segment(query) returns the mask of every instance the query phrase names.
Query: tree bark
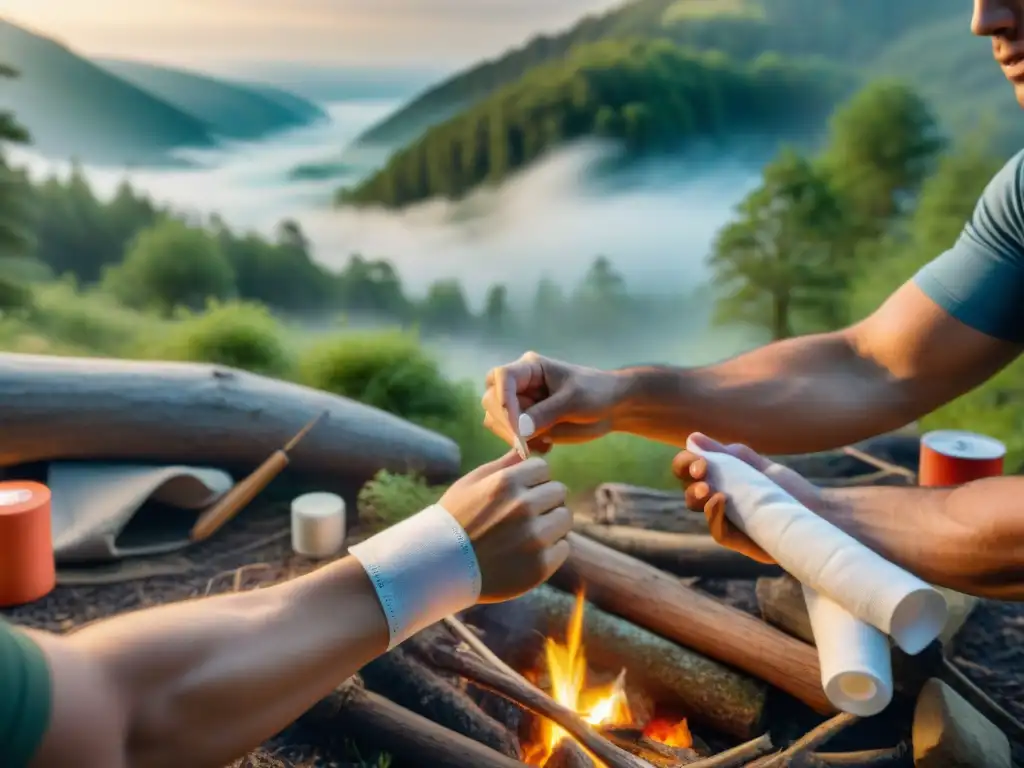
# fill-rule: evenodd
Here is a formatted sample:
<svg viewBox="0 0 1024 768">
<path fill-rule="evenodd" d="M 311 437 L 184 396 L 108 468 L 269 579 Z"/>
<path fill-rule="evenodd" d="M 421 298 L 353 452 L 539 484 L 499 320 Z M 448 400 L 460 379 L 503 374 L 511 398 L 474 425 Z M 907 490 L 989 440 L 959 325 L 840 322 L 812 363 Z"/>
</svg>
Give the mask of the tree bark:
<svg viewBox="0 0 1024 768">
<path fill-rule="evenodd" d="M 604 483 L 594 491 L 594 514 L 595 522 L 602 525 L 632 526 L 657 531 L 700 534 L 708 532 L 708 525 L 704 516 L 690 511 L 686 506 L 683 494 L 618 483 Z"/>
<path fill-rule="evenodd" d="M 588 663 L 593 668 L 614 674 L 625 668 L 627 684 L 640 690 L 656 703 L 682 711 L 690 722 L 707 725 L 740 739 L 749 739 L 762 731 L 767 689 L 763 683 L 627 621 L 588 604 L 583 615 L 583 645 Z M 542 585 L 510 603 L 481 606 L 472 610 L 467 617 L 470 622 L 476 620 L 496 632 L 512 632 L 524 622 L 535 629 L 540 636 L 564 640 L 576 602 L 575 596 Z"/>
<path fill-rule="evenodd" d="M 408 655 L 402 648 L 397 648 L 367 664 L 360 673 L 366 688 L 419 715 L 426 717 L 444 727 L 460 733 L 510 757 L 519 758 L 521 754 L 518 740 L 509 729 L 489 716 L 463 691 L 452 685 L 417 659 Z"/>
<path fill-rule="evenodd" d="M 627 619 L 666 638 L 760 678 L 786 692 L 825 715 L 835 711 L 822 690 L 817 653 L 813 647 L 788 636 L 759 620 L 682 584 L 674 577 L 640 561 L 574 533 L 569 536 L 571 553 L 566 564 L 554 577 L 555 584 L 573 591 L 583 585 L 589 599 L 598 607 Z"/>
<path fill-rule="evenodd" d="M 595 524 L 577 520 L 574 524 L 574 530 L 609 547 L 680 577 L 691 577 L 733 579 L 755 578 L 760 576 L 781 574 L 782 570 L 779 566 L 760 563 L 738 552 L 718 544 L 709 534 L 672 533 L 627 527 Z"/>
<path fill-rule="evenodd" d="M 310 433 L 291 456 L 290 472 L 330 488 L 345 490 L 383 468 L 398 471 L 417 470 L 433 481 L 455 478 L 459 470 L 459 449 L 451 440 L 369 406 L 303 386 L 214 365 L 4 354 L 0 356 L 0 420 L 4 425 L 4 439 L 0 448 L 0 467 L 47 460 L 87 460 L 180 463 L 221 467 L 238 474 L 251 472 L 317 414 L 327 410 L 329 416 Z"/>
<path fill-rule="evenodd" d="M 360 681 L 356 678 L 347 682 L 304 714 L 299 720 L 300 725 L 313 731 L 329 745 L 355 738 L 358 742 L 386 752 L 407 765 L 428 765 L 432 768 L 522 768 L 525 764 L 411 712 L 376 694 L 364 689 Z"/>
</svg>

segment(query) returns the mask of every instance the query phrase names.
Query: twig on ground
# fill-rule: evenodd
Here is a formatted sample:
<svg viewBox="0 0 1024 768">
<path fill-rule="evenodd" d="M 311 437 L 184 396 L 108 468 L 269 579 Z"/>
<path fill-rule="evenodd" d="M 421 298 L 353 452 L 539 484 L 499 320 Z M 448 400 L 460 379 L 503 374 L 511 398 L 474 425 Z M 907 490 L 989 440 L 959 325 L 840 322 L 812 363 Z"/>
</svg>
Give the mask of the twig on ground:
<svg viewBox="0 0 1024 768">
<path fill-rule="evenodd" d="M 1003 731 L 1011 741 L 1024 744 L 1024 725 L 1005 709 L 992 699 L 948 659 L 944 658 L 937 676 L 967 701 L 984 716 Z"/>
<path fill-rule="evenodd" d="M 528 680 L 498 657 L 479 637 L 472 629 L 454 616 L 450 616 L 442 619 L 446 626 L 472 650 L 499 670 L 514 678 L 518 678 L 528 685 L 533 685 Z"/>
<path fill-rule="evenodd" d="M 839 733 L 860 720 L 858 716 L 847 713 L 841 713 L 813 729 L 786 749 L 763 764 L 763 768 L 788 768 L 794 760 L 814 751 Z"/>
<path fill-rule="evenodd" d="M 842 753 L 812 753 L 805 765 L 809 768 L 881 768 L 890 764 L 900 762 L 906 757 L 910 749 L 906 742 L 902 742 L 893 748 Z"/>
<path fill-rule="evenodd" d="M 713 756 L 705 758 L 699 761 L 689 764 L 686 768 L 739 768 L 759 759 L 774 750 L 770 735 L 766 733 L 757 738 Z"/>
</svg>

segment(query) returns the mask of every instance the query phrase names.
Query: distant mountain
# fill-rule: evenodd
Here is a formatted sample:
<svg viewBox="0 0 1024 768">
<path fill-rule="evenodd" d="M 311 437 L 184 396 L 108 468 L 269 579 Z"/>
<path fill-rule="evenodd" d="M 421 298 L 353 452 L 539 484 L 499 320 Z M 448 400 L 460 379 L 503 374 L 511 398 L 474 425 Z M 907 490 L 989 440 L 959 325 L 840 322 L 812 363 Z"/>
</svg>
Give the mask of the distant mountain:
<svg viewBox="0 0 1024 768">
<path fill-rule="evenodd" d="M 676 151 L 696 139 L 726 141 L 743 138 L 812 139 L 820 134 L 827 115 L 851 87 L 854 79 L 840 69 L 794 62 L 770 54 L 752 62 L 735 62 L 718 53 L 697 53 L 665 41 L 607 41 L 574 48 L 563 60 L 531 68 L 524 77 L 450 119 L 429 128 L 421 138 L 394 154 L 385 167 L 352 189 L 340 193 L 339 202 L 400 208 L 436 196 L 459 198 L 483 183 L 496 183 L 541 157 L 553 148 L 588 136 L 618 140 L 633 155 Z"/>
<path fill-rule="evenodd" d="M 588 16 L 563 33 L 537 36 L 512 51 L 468 68 L 431 87 L 359 137 L 357 145 L 385 145 L 396 149 L 421 135 L 428 128 L 447 119 L 516 80 L 537 65 L 564 58 L 574 46 L 607 39 L 637 38 L 666 39 L 699 50 L 719 50 L 738 60 L 751 60 L 769 51 L 792 57 L 822 57 L 863 72 L 875 57 L 906 34 L 913 33 L 933 23 L 959 19 L 964 37 L 970 37 L 967 27 L 969 11 L 961 0 L 724 0 L 632 0 L 604 14 Z"/>
<path fill-rule="evenodd" d="M 206 123 L 214 133 L 230 139 L 253 140 L 281 130 L 302 126 L 327 118 L 326 113 L 313 103 L 277 88 L 231 82 L 202 74 L 142 62 L 104 59 L 97 62 L 106 70 Z"/>
<path fill-rule="evenodd" d="M 77 158 L 92 163 L 118 165 L 167 163 L 171 149 L 214 146 L 215 142 L 207 124 L 200 119 L 116 76 L 78 55 L 56 41 L 33 33 L 0 19 L 0 60 L 20 71 L 20 78 L 0 85 L 0 109 L 12 110 L 22 124 L 30 130 L 35 148 L 46 155 Z"/>
</svg>

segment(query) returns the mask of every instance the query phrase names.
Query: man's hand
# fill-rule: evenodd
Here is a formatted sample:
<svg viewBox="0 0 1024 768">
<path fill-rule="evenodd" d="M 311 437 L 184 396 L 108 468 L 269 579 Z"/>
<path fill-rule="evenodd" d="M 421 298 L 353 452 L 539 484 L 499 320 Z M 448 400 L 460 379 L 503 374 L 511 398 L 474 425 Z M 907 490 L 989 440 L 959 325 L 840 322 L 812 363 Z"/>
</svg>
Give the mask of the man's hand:
<svg viewBox="0 0 1024 768">
<path fill-rule="evenodd" d="M 744 554 L 757 561 L 771 564 L 775 561 L 762 549 L 734 526 L 726 516 L 727 496 L 725 492 L 712 488 L 707 478 L 707 463 L 704 457 L 684 449 L 673 460 L 673 473 L 683 482 L 687 506 L 694 511 L 703 511 L 708 521 L 711 534 L 719 543 Z M 771 461 L 744 445 L 738 444 L 724 445 L 702 434 L 696 433 L 689 438 L 700 448 L 708 452 L 728 453 L 763 473 L 797 500 L 813 511 L 819 511 L 823 503 L 821 490 L 791 469 Z"/>
<path fill-rule="evenodd" d="M 484 425 L 508 443 L 514 444 L 516 437 L 527 439 L 532 451 L 546 453 L 554 443 L 578 443 L 590 441 L 606 434 L 612 429 L 611 414 L 622 384 L 614 373 L 556 361 L 529 351 L 516 362 L 493 369 L 486 377 L 486 392 L 482 400 L 485 413 Z M 520 415 L 526 413 L 533 428 L 520 435 Z"/>
<path fill-rule="evenodd" d="M 568 557 L 569 547 L 566 537 L 572 528 L 572 516 L 566 505 L 566 486 L 551 480 L 548 463 L 539 457 L 521 461 L 515 452 L 510 452 L 501 458 L 477 468 L 453 484 L 439 502 L 464 528 L 472 541 L 482 574 L 481 603 L 497 602 L 517 597 L 549 579 Z"/>
</svg>

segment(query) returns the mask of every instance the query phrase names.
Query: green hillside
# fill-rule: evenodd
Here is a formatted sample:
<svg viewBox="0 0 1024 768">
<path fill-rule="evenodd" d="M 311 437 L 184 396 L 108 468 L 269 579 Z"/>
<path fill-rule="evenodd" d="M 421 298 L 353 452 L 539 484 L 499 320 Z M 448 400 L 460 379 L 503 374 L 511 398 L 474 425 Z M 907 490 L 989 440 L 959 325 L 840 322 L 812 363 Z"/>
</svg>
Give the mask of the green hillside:
<svg viewBox="0 0 1024 768">
<path fill-rule="evenodd" d="M 47 155 L 78 158 L 91 163 L 120 165 L 167 162 L 169 151 L 176 148 L 213 146 L 214 141 L 205 123 L 151 94 L 115 76 L 56 42 L 0 20 L 0 57 L 22 75 L 0 88 L 0 110 L 12 110 L 30 131 L 36 148 Z"/>
<path fill-rule="evenodd" d="M 962 15 L 958 18 L 940 21 L 909 32 L 881 53 L 872 64 L 871 73 L 897 74 L 928 100 L 940 120 L 953 132 L 966 132 L 983 120 L 995 129 L 994 138 L 1002 151 L 1016 151 L 1024 142 L 1024 120 L 1011 87 L 992 58 L 990 41 L 968 35 Z"/>
<path fill-rule="evenodd" d="M 436 196 L 458 198 L 482 183 L 499 181 L 559 145 L 588 135 L 621 140 L 633 154 L 675 150 L 696 138 L 727 138 L 749 133 L 762 136 L 816 133 L 829 111 L 850 86 L 850 79 L 822 67 L 788 63 L 778 57 L 766 57 L 750 63 L 735 64 L 722 55 L 689 52 L 666 41 L 608 41 L 575 48 L 564 60 L 534 68 L 520 80 L 458 115 L 428 130 L 422 138 L 394 155 L 385 167 L 357 187 L 340 193 L 340 202 L 400 207 Z"/>
<path fill-rule="evenodd" d="M 326 118 L 326 114 L 312 103 L 281 90 L 262 86 L 243 85 L 192 72 L 134 61 L 112 60 L 99 60 L 99 64 L 110 72 L 208 124 L 214 133 L 231 139 L 254 140 L 280 130 L 302 126 Z"/>
<path fill-rule="evenodd" d="M 445 120 L 523 76 L 532 67 L 564 57 L 574 46 L 602 40 L 637 37 L 666 39 L 701 50 L 720 50 L 739 60 L 752 60 L 766 52 L 777 52 L 787 56 L 812 56 L 828 58 L 860 70 L 876 55 L 904 35 L 936 21 L 961 20 L 965 30 L 970 8 L 958 0 L 739 0 L 634 0 L 604 14 L 588 16 L 561 34 L 537 36 L 520 47 L 469 68 L 432 87 L 362 135 L 356 143 L 399 147 L 418 137 L 429 126 Z"/>
</svg>

